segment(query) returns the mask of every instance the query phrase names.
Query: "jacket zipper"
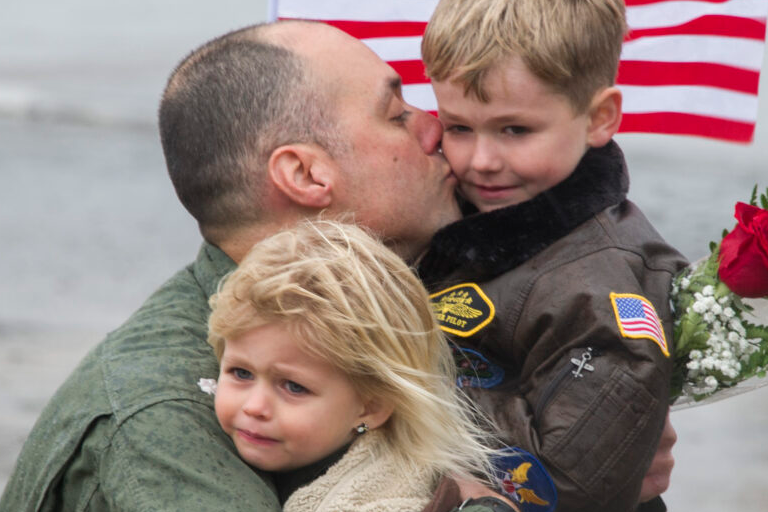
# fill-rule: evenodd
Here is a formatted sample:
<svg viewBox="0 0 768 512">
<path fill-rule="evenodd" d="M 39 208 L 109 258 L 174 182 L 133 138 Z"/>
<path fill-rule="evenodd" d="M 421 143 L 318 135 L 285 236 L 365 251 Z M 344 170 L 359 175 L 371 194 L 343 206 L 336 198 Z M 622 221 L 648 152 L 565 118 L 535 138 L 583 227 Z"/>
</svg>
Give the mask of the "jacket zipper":
<svg viewBox="0 0 768 512">
<path fill-rule="evenodd" d="M 534 421 L 538 426 L 538 421 L 544 409 L 549 402 L 555 392 L 565 378 L 570 374 L 575 378 L 584 376 L 584 373 L 579 371 L 581 369 L 575 361 L 569 360 L 558 372 L 555 377 L 545 389 L 538 402 L 534 411 Z M 587 347 L 586 351 L 581 354 L 581 359 L 585 362 L 590 360 L 594 357 L 599 355 L 599 351 L 593 350 L 592 347 Z"/>
</svg>

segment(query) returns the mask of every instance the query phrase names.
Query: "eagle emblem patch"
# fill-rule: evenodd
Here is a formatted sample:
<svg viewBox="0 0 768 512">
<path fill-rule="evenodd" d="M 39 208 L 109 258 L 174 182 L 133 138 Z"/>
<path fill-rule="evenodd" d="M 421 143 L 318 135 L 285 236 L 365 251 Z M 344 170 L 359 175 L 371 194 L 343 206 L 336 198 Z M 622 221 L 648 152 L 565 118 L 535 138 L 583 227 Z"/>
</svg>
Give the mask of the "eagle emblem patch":
<svg viewBox="0 0 768 512">
<path fill-rule="evenodd" d="M 432 308 L 441 329 L 446 332 L 462 337 L 470 337 L 491 322 L 495 315 L 495 306 L 476 283 L 462 283 L 430 295 Z"/>
<path fill-rule="evenodd" d="M 557 493 L 553 481 L 538 459 L 526 451 L 515 447 L 506 449 L 493 460 L 496 471 L 496 477 L 500 492 L 514 501 L 523 512 L 551 512 L 555 510 L 557 502 Z"/>
</svg>

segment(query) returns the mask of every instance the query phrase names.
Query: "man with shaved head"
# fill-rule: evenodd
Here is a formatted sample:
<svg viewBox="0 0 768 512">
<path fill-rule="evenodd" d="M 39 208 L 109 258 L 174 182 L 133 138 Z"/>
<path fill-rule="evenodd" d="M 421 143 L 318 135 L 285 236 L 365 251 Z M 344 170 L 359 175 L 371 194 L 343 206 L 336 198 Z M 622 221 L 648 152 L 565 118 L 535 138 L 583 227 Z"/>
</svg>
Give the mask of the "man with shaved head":
<svg viewBox="0 0 768 512">
<path fill-rule="evenodd" d="M 183 60 L 171 76 L 160 105 L 159 125 L 168 171 L 182 203 L 197 221 L 205 240 L 196 260 L 167 281 L 131 318 L 91 351 L 50 401 L 29 436 L 0 502 L 2 512 L 43 511 L 279 511 L 280 505 L 270 477 L 257 473 L 242 461 L 215 418 L 212 397 L 198 389 L 198 379 L 217 377 L 217 360 L 206 342 L 209 300 L 222 276 L 231 271 L 254 243 L 302 219 L 315 216 L 351 218 L 381 234 L 405 258 L 413 258 L 424 249 L 434 232 L 460 215 L 453 199 L 455 179 L 438 149 L 442 131 L 436 118 L 403 103 L 399 76 L 363 44 L 332 27 L 304 22 L 288 22 L 246 28 L 209 42 Z"/>
</svg>

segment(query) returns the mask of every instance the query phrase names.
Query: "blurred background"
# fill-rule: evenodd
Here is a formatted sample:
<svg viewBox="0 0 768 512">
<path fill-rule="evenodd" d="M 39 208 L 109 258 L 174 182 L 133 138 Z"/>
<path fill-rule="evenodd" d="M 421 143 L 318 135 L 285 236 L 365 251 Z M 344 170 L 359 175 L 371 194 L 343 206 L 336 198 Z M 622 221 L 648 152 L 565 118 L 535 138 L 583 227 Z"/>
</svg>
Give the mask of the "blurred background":
<svg viewBox="0 0 768 512">
<path fill-rule="evenodd" d="M 127 318 L 156 287 L 195 256 L 201 240 L 195 224 L 178 202 L 166 174 L 156 126 L 156 109 L 167 77 L 177 62 L 196 46 L 227 31 L 266 19 L 267 0 L 163 1 L 29 0 L 5 3 L 0 21 L 0 236 L 4 249 L 0 251 L 0 484 L 2 490 L 27 433 L 50 396 L 87 351 Z M 748 199 L 753 185 L 768 186 L 768 73 L 761 80 L 761 108 L 754 142 L 748 146 L 694 138 L 624 134 L 616 137 L 627 153 L 632 180 L 631 195 L 666 239 L 693 260 L 707 253 L 707 244 L 733 225 L 733 204 Z M 704 406 L 674 412 L 671 418 L 679 436 L 672 487 L 664 496 L 670 510 L 763 512 L 768 501 L 768 445 L 761 435 L 768 432 L 768 388 Z"/>
</svg>

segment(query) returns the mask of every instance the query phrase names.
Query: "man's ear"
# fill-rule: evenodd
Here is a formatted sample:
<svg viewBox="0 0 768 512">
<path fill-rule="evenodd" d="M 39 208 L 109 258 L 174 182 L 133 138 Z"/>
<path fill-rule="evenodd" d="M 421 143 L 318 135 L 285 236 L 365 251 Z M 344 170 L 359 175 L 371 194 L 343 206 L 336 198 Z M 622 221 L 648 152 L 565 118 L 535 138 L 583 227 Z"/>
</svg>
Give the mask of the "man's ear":
<svg viewBox="0 0 768 512">
<path fill-rule="evenodd" d="M 601 90 L 596 93 L 590 105 L 588 114 L 590 122 L 588 130 L 587 143 L 590 147 L 601 147 L 608 143 L 618 130 L 621 121 L 622 113 L 622 95 L 620 90 L 616 87 L 612 86 Z"/>
<path fill-rule="evenodd" d="M 365 403 L 364 410 L 359 419 L 359 423 L 365 422 L 371 430 L 372 429 L 378 428 L 386 422 L 392 414 L 394 408 L 393 404 L 379 398 L 374 398 L 369 400 Z"/>
<path fill-rule="evenodd" d="M 326 208 L 331 204 L 335 171 L 335 167 L 331 158 L 323 149 L 313 145 L 301 143 L 281 146 L 274 150 L 270 156 L 268 163 L 268 169 L 269 177 L 275 187 L 294 203 L 306 207 L 318 209 Z"/>
</svg>

